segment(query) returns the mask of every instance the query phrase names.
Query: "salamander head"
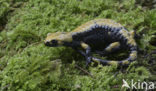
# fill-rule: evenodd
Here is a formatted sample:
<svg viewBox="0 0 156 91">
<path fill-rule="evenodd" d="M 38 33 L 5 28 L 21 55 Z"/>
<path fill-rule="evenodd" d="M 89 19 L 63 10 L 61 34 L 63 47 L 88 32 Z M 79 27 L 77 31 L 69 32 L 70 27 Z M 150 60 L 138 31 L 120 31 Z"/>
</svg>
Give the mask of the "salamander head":
<svg viewBox="0 0 156 91">
<path fill-rule="evenodd" d="M 57 32 L 55 33 L 48 33 L 46 38 L 44 42 L 46 46 L 54 47 L 63 45 L 65 41 L 66 42 L 72 42 L 72 36 L 71 35 L 64 32 Z"/>
</svg>

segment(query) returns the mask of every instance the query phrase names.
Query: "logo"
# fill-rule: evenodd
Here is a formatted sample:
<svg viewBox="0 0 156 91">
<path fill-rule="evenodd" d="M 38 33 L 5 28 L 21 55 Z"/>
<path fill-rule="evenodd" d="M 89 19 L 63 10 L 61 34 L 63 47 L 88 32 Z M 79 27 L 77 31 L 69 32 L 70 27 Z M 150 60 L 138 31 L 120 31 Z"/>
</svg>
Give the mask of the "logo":
<svg viewBox="0 0 156 91">
<path fill-rule="evenodd" d="M 155 89 L 155 85 L 154 82 L 144 82 L 146 81 L 141 82 L 139 79 L 137 82 L 134 82 L 133 78 L 129 84 L 125 79 L 123 79 L 123 83 L 122 88 L 136 89 L 147 89 L 145 90 L 150 89 Z"/>
<path fill-rule="evenodd" d="M 127 82 L 123 79 L 123 83 L 122 88 L 125 87 L 130 88 L 130 87 Z"/>
</svg>

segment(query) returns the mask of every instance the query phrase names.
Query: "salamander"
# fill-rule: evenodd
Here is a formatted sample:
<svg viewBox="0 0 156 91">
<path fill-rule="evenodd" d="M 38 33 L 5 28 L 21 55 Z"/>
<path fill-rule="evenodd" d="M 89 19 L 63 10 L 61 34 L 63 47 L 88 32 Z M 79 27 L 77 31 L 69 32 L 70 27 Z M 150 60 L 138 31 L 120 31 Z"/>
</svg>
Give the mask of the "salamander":
<svg viewBox="0 0 156 91">
<path fill-rule="evenodd" d="M 70 47 L 75 50 L 82 54 L 86 59 L 86 65 L 90 64 L 92 62 L 98 62 L 102 64 L 103 65 L 111 65 L 115 64 L 120 65 L 128 65 L 132 62 L 136 60 L 137 56 L 137 45 L 134 38 L 134 31 L 129 31 L 119 23 L 115 22 L 114 20 L 108 19 L 95 19 L 90 21 L 89 21 L 84 24 L 83 24 L 72 31 L 70 32 L 64 32 L 48 33 L 46 39 L 44 40 L 44 44 L 47 46 L 52 47 L 63 46 Z M 92 53 L 94 53 L 102 55 L 108 54 L 110 56 L 113 51 L 117 51 L 119 49 L 127 49 L 129 52 L 129 57 L 123 60 L 117 60 L 119 61 L 103 59 L 97 58 L 92 56 Z"/>
</svg>

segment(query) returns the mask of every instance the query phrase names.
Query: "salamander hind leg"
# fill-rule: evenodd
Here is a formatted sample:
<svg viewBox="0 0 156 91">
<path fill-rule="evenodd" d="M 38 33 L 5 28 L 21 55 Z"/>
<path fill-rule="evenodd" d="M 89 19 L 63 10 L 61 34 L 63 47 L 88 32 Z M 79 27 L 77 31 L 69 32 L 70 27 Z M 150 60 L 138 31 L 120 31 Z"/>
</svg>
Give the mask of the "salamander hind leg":
<svg viewBox="0 0 156 91">
<path fill-rule="evenodd" d="M 108 55 L 108 54 L 113 52 L 119 49 L 120 47 L 120 43 L 118 42 L 114 42 L 110 44 L 102 51 L 97 51 L 94 53 L 100 54 L 98 55 L 103 56 Z"/>
</svg>

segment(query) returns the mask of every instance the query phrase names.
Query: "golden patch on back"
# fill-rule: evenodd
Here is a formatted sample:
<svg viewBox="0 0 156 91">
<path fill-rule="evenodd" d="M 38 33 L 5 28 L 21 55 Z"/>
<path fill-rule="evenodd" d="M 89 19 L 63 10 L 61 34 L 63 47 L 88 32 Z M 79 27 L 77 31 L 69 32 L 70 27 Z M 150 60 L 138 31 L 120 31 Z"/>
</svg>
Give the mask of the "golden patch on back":
<svg viewBox="0 0 156 91">
<path fill-rule="evenodd" d="M 116 23 L 116 22 L 110 19 L 95 19 L 90 21 L 89 21 L 84 24 L 83 24 L 77 28 L 72 31 L 72 32 L 76 33 L 74 32 L 83 32 L 90 29 L 91 28 L 97 24 L 98 26 L 102 26 L 109 25 L 110 27 L 114 27 L 118 28 L 119 27 L 123 27 L 120 23 Z"/>
</svg>

